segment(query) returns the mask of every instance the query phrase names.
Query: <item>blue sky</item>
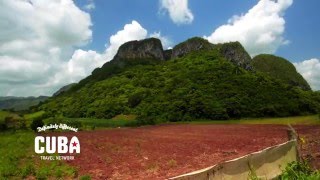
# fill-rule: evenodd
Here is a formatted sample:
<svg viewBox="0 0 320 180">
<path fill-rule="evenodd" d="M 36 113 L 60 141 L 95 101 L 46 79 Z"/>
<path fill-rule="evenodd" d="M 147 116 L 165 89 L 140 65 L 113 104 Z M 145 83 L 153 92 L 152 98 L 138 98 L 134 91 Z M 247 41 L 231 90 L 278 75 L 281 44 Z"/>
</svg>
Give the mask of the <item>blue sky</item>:
<svg viewBox="0 0 320 180">
<path fill-rule="evenodd" d="M 96 68 L 111 60 L 116 53 L 119 46 L 125 42 L 132 40 L 138 40 L 150 37 L 157 37 L 161 39 L 165 48 L 172 47 L 176 44 L 194 36 L 204 37 L 211 43 L 220 43 L 232 41 L 239 41 L 252 56 L 263 53 L 275 54 L 291 61 L 311 86 L 313 90 L 320 90 L 320 13 L 318 9 L 320 5 L 320 0 L 243 0 L 239 1 L 227 0 L 198 1 L 194 0 L 58 0 L 30 0 L 26 1 L 16 0 L 0 0 L 0 96 L 28 96 L 51 95 L 60 88 L 65 85 L 79 81 L 89 75 Z"/>
<path fill-rule="evenodd" d="M 109 0 L 95 0 L 95 9 L 89 11 L 93 22 L 93 41 L 85 47 L 88 49 L 94 49 L 102 52 L 105 48 L 104 46 L 110 36 L 114 34 L 126 24 L 136 19 L 142 26 L 152 32 L 159 31 L 164 35 L 168 36 L 175 44 L 194 36 L 202 36 L 210 34 L 213 30 L 225 23 L 234 15 L 240 15 L 245 13 L 258 2 L 254 0 L 242 1 L 221 0 L 211 1 L 201 1 L 193 0 L 189 1 L 189 7 L 194 15 L 194 19 L 192 23 L 187 25 L 177 25 L 173 23 L 167 15 L 159 11 L 160 2 L 154 0 L 150 1 L 140 0 L 119 0 L 115 1 Z M 281 46 L 274 54 L 282 56 L 294 62 L 316 57 L 320 58 L 320 35 L 316 32 L 320 32 L 320 13 L 318 9 L 320 6 L 320 1 L 316 0 L 311 0 L 305 1 L 299 0 L 295 0 L 291 6 L 286 11 L 284 17 L 286 21 L 284 37 L 290 41 L 289 45 Z M 86 0 L 75 1 L 78 6 L 83 8 L 89 2 Z"/>
<path fill-rule="evenodd" d="M 240 14 L 246 11 L 256 3 L 254 1 L 242 3 L 237 1 L 232 3 L 232 5 L 223 1 L 213 2 L 208 1 L 200 3 L 196 1 L 190 1 L 190 7 L 195 17 L 193 23 L 188 25 L 178 25 L 172 22 L 168 16 L 159 11 L 160 3 L 156 0 L 147 1 L 143 0 L 133 0 L 129 1 L 125 0 L 119 0 L 115 1 L 107 0 L 95 0 L 95 9 L 89 11 L 91 15 L 93 23 L 93 42 L 86 48 L 91 49 L 104 50 L 104 45 L 110 36 L 116 33 L 120 29 L 122 29 L 123 25 L 129 23 L 133 20 L 137 20 L 141 25 L 150 31 L 161 31 L 161 33 L 167 35 L 176 43 L 178 43 L 194 36 L 202 36 L 211 32 L 217 27 L 226 22 L 233 14 Z M 76 2 L 78 6 L 83 8 L 88 2 L 87 0 L 77 0 Z M 221 9 L 225 9 L 222 12 Z"/>
</svg>

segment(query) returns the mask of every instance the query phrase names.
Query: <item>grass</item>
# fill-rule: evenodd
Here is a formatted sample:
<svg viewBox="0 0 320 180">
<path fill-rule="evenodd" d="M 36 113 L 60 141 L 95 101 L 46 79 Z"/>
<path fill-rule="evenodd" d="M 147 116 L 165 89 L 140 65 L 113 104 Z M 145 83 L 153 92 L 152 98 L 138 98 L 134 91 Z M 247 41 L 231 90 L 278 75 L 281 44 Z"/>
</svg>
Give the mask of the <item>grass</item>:
<svg viewBox="0 0 320 180">
<path fill-rule="evenodd" d="M 138 115 L 125 115 L 122 114 L 118 115 L 112 118 L 114 120 L 136 120 L 137 116 Z"/>
<path fill-rule="evenodd" d="M 45 111 L 40 111 L 33 113 L 29 114 L 25 114 L 24 117 L 26 120 L 31 120 L 36 118 L 41 117 L 45 114 Z"/>
<path fill-rule="evenodd" d="M 52 119 L 47 119 L 43 122 L 45 122 L 45 124 L 55 123 L 59 124 L 60 123 L 70 124 L 70 122 L 78 122 L 82 124 L 83 129 L 88 130 L 90 129 L 93 130 L 96 128 L 108 128 L 127 127 L 132 127 L 137 126 L 137 122 L 138 123 L 136 120 L 116 119 L 105 119 L 87 118 L 61 118 L 56 120 Z"/>
<path fill-rule="evenodd" d="M 12 113 L 5 111 L 0 111 L 0 122 L 4 121 L 5 117 L 6 117 Z"/>
<path fill-rule="evenodd" d="M 35 136 L 31 133 L 27 132 L 19 132 L 15 133 L 11 132 L 0 133 L 0 177 L 8 178 L 14 176 L 19 176 L 21 172 L 22 171 L 18 168 L 20 160 L 29 158 L 27 156 L 27 152 L 31 150 L 33 142 L 33 137 Z"/>
<path fill-rule="evenodd" d="M 311 115 L 309 116 L 286 117 L 282 118 L 254 118 L 250 119 L 230 120 L 206 120 L 184 121 L 172 122 L 169 124 L 269 124 L 288 125 L 286 124 L 297 125 L 299 124 L 304 125 L 320 125 L 320 120 L 318 115 Z M 134 127 L 139 126 L 139 121 L 128 117 L 120 118 L 123 116 L 118 116 L 118 118 L 112 119 L 107 119 L 85 118 L 61 118 L 58 120 L 51 119 L 51 120 L 48 119 L 44 121 L 46 124 L 55 123 L 59 124 L 60 123 L 64 123 L 69 124 L 73 122 L 81 123 L 83 130 L 93 130 L 97 128 L 106 128 L 129 127 Z"/>
<path fill-rule="evenodd" d="M 299 162 L 293 162 L 289 163 L 283 171 L 281 175 L 276 179 L 281 180 L 290 180 L 292 179 L 297 180 L 316 180 L 320 179 L 320 171 L 318 170 L 313 170 L 306 161 L 303 161 Z"/>
<path fill-rule="evenodd" d="M 0 179 L 24 179 L 28 177 L 34 177 L 37 179 L 55 178 L 68 177 L 77 177 L 77 170 L 74 168 L 67 165 L 60 161 L 41 161 L 39 156 L 34 153 L 34 133 L 30 131 L 18 131 L 14 132 L 9 131 L 0 133 Z"/>
<path fill-rule="evenodd" d="M 126 127 L 135 126 L 137 122 L 136 120 L 130 120 L 112 119 L 103 119 L 85 118 L 81 118 L 77 119 L 74 119 L 80 122 L 85 126 L 90 126 L 95 125 L 97 127 L 108 127 L 112 128 L 117 127 Z"/>
<path fill-rule="evenodd" d="M 176 122 L 173 124 L 274 124 L 285 125 L 289 124 L 296 125 L 300 124 L 303 125 L 319 125 L 320 123 L 319 115 L 311 115 L 309 116 L 301 116 L 293 117 L 273 118 L 260 118 L 250 119 L 230 120 L 222 121 L 217 120 L 211 121 L 213 120 L 205 120 L 193 121 L 187 122 L 189 121 L 180 122 Z"/>
</svg>

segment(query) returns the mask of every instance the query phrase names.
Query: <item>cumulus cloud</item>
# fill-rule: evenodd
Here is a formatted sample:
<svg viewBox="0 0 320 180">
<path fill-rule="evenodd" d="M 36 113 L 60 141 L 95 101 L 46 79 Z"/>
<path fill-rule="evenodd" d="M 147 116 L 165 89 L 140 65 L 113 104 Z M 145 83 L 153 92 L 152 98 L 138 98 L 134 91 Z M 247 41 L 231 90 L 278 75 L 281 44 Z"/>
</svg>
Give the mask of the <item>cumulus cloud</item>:
<svg viewBox="0 0 320 180">
<path fill-rule="evenodd" d="M 118 49 L 123 43 L 134 40 L 139 40 L 143 39 L 147 37 L 147 30 L 142 27 L 137 21 L 132 21 L 131 24 L 126 24 L 123 29 L 123 30 L 118 31 L 116 34 L 111 36 L 109 41 L 109 45 L 107 45 L 106 54 L 110 59 L 115 55 Z"/>
<path fill-rule="evenodd" d="M 142 27 L 137 21 L 133 21 L 130 23 L 125 25 L 122 30 L 119 30 L 118 32 L 111 36 L 104 52 L 103 53 L 99 53 L 95 51 L 91 50 L 85 51 L 86 50 L 77 49 L 73 54 L 71 59 L 64 65 L 64 69 L 63 73 L 58 74 L 53 78 L 55 83 L 68 81 L 69 83 L 78 81 L 87 76 L 96 68 L 101 66 L 105 63 L 113 59 L 114 55 L 116 54 L 118 49 L 123 43 L 134 40 L 139 40 L 143 39 L 147 37 L 147 30 Z M 48 84 L 45 86 L 53 86 Z"/>
<path fill-rule="evenodd" d="M 166 36 L 162 36 L 160 30 L 159 32 L 155 32 L 151 34 L 150 33 L 150 37 L 157 38 L 161 40 L 162 45 L 164 49 L 170 49 L 170 48 L 172 49 L 173 42 L 170 38 Z"/>
<path fill-rule="evenodd" d="M 182 24 L 189 24 L 193 22 L 194 17 L 191 11 L 188 6 L 188 0 L 160 0 L 160 10 L 168 13 L 171 19 L 174 23 L 179 25 Z"/>
<path fill-rule="evenodd" d="M 0 95 L 20 95 L 18 96 L 31 95 L 48 94 L 53 88 L 38 88 L 43 84 L 49 81 L 48 77 L 53 77 L 61 68 L 67 58 L 75 47 L 83 45 L 91 41 L 92 32 L 90 28 L 92 24 L 91 19 L 89 14 L 80 10 L 72 0 L 62 0 L 40 1 L 34 0 L 22 1 L 17 0 L 13 1 L 0 1 L 0 76 Z"/>
<path fill-rule="evenodd" d="M 320 90 L 320 60 L 316 58 L 312 58 L 314 59 L 306 60 L 301 62 L 295 63 L 293 63 L 295 66 L 297 70 L 307 81 L 313 90 Z"/>
<path fill-rule="evenodd" d="M 90 74 L 94 68 L 99 67 L 107 61 L 111 60 L 116 53 L 119 46 L 123 43 L 132 40 L 139 40 L 147 37 L 147 31 L 138 22 L 134 21 L 124 26 L 123 29 L 111 36 L 105 51 L 101 53 L 91 50 L 86 51 L 78 48 L 91 42 L 92 34 L 91 28 L 92 24 L 90 15 L 77 7 L 72 0 L 60 0 L 42 1 L 34 0 L 22 1 L 16 0 L 14 1 L 0 1 L 0 96 L 14 95 L 17 96 L 27 96 L 50 95 L 63 86 L 70 83 L 78 81 Z"/>
<path fill-rule="evenodd" d="M 242 15 L 236 15 L 229 19 L 227 24 L 225 24 L 217 28 L 210 36 L 206 37 L 210 42 L 215 43 L 220 43 L 234 41 L 239 41 L 246 49 L 250 54 L 252 56 L 262 53 L 274 53 L 280 46 L 289 43 L 283 36 L 285 28 L 285 21 L 283 17 L 285 12 L 292 4 L 294 0 L 260 0 L 257 4 L 246 13 Z"/>
</svg>

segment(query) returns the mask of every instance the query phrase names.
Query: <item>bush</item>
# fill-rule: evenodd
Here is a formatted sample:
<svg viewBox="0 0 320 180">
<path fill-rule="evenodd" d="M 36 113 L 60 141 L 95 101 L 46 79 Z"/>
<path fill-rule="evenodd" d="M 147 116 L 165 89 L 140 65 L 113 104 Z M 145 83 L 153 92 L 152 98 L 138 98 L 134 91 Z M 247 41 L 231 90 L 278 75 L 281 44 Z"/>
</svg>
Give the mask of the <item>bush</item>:
<svg viewBox="0 0 320 180">
<path fill-rule="evenodd" d="M 12 116 L 9 116 L 5 117 L 5 123 L 8 128 L 10 128 L 14 129 L 18 126 L 17 125 L 18 120 Z"/>
<path fill-rule="evenodd" d="M 44 124 L 42 118 L 35 118 L 32 122 L 30 126 L 31 129 L 36 132 L 38 127 L 42 127 Z"/>
<path fill-rule="evenodd" d="M 0 122 L 0 133 L 2 131 L 6 131 L 8 128 L 6 124 L 4 123 L 6 122 Z"/>
<path fill-rule="evenodd" d="M 23 117 L 19 122 L 19 128 L 22 129 L 27 129 L 26 121 Z"/>
<path fill-rule="evenodd" d="M 139 116 L 137 119 L 137 124 L 138 126 L 147 125 L 155 125 L 156 123 L 155 118 L 150 116 Z"/>
<path fill-rule="evenodd" d="M 128 103 L 129 107 L 133 108 L 140 104 L 140 102 L 141 102 L 143 98 L 143 94 L 141 93 L 136 93 L 132 95 L 128 98 Z"/>
<path fill-rule="evenodd" d="M 291 179 L 295 180 L 314 179 L 320 179 L 320 171 L 313 171 L 305 160 L 301 162 L 295 162 L 289 163 L 283 172 L 282 175 L 280 175 L 278 179 L 281 180 L 287 180 Z"/>
<path fill-rule="evenodd" d="M 80 121 L 74 120 L 65 120 L 67 121 L 63 122 L 69 126 L 79 128 L 79 129 L 82 128 L 82 123 Z"/>
</svg>

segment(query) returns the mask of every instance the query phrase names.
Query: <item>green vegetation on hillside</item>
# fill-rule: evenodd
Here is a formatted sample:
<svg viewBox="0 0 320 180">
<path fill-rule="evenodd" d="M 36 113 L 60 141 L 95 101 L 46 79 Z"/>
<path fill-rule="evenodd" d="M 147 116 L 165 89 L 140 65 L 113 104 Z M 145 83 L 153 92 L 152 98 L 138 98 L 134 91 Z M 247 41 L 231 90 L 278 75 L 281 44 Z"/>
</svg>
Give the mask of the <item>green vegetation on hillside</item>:
<svg viewBox="0 0 320 180">
<path fill-rule="evenodd" d="M 275 56 L 273 55 L 263 54 L 257 56 L 253 58 L 251 64 L 254 68 L 256 70 L 260 72 L 265 73 L 277 79 L 284 80 L 282 81 L 290 85 L 299 87 L 305 90 L 309 90 L 311 89 L 309 85 L 306 81 L 296 70 L 296 69 L 292 63 L 291 63 L 287 60 L 283 58 Z"/>
<path fill-rule="evenodd" d="M 38 118 L 43 117 L 45 113 L 45 111 L 39 111 L 37 112 L 32 113 L 28 114 L 25 114 L 24 117 L 26 120 L 32 120 Z"/>
<path fill-rule="evenodd" d="M 137 62 L 134 66 L 128 66 L 124 69 L 114 72 L 108 64 L 104 65 L 99 71 L 92 72 L 100 74 L 96 80 L 93 75 L 85 79 L 86 83 L 80 82 L 77 91 L 73 90 L 67 93 L 52 99 L 38 108 L 47 112 L 50 117 L 60 114 L 66 117 L 74 117 L 99 118 L 110 119 L 120 114 L 133 114 L 138 115 L 137 120 L 147 123 L 151 123 L 167 121 L 187 121 L 197 119 L 210 119 L 215 120 L 234 119 L 244 117 L 278 117 L 293 116 L 318 113 L 320 105 L 320 94 L 304 90 L 287 84 L 282 81 L 263 73 L 248 71 L 225 59 L 217 49 L 211 50 L 201 50 L 192 52 L 185 56 L 160 63 L 146 63 L 142 65 Z M 107 75 L 101 70 L 109 68 Z"/>
</svg>

